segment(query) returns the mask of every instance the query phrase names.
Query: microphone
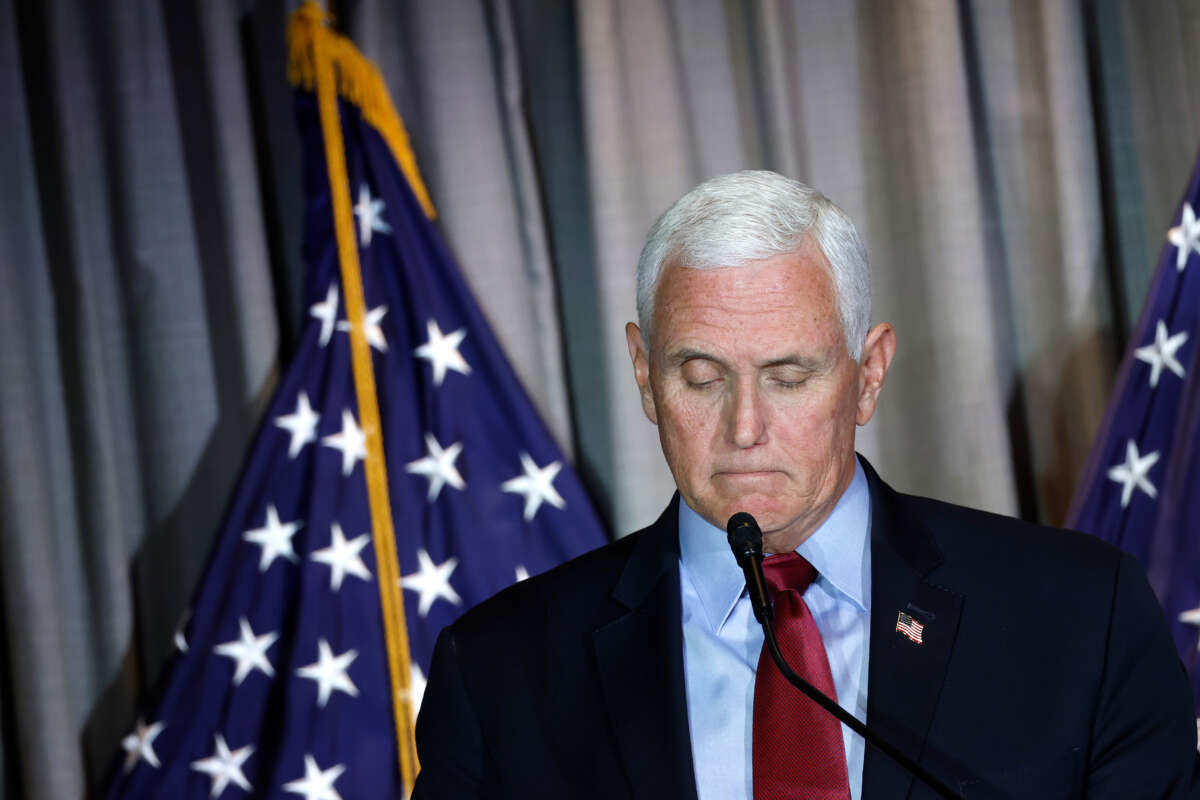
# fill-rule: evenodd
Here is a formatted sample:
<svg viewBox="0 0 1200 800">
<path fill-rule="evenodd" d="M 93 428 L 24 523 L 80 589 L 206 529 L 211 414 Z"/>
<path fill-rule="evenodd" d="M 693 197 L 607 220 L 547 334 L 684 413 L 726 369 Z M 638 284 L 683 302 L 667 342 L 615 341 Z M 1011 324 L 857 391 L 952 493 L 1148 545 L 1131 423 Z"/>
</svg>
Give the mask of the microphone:
<svg viewBox="0 0 1200 800">
<path fill-rule="evenodd" d="M 765 583 L 763 568 L 762 532 L 753 516 L 746 512 L 736 512 L 727 522 L 727 538 L 736 560 L 745 575 L 747 589 L 754 613 L 764 632 L 764 643 L 781 673 L 798 689 L 828 713 L 888 756 L 909 773 L 949 800 L 962 800 L 961 796 L 867 725 L 855 717 L 791 669 L 780 649 L 773 628 L 773 607 Z"/>
<path fill-rule="evenodd" d="M 746 512 L 736 512 L 727 522 L 727 539 L 738 564 L 743 570 L 751 604 L 755 617 L 761 625 L 770 627 L 773 616 L 773 608 L 769 593 L 766 587 L 762 565 L 763 555 L 761 530 L 753 516 Z"/>
</svg>

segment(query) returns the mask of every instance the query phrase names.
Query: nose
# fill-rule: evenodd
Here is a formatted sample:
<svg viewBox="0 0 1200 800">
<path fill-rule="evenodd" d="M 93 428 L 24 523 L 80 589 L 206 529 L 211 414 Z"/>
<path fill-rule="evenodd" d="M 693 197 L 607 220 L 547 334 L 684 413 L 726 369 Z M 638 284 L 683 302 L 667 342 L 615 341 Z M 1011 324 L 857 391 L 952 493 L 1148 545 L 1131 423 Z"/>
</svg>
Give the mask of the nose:
<svg viewBox="0 0 1200 800">
<path fill-rule="evenodd" d="M 752 381 L 739 381 L 733 392 L 732 405 L 731 433 L 734 442 L 738 448 L 749 448 L 764 441 L 766 433 L 766 419 L 757 385 Z"/>
</svg>

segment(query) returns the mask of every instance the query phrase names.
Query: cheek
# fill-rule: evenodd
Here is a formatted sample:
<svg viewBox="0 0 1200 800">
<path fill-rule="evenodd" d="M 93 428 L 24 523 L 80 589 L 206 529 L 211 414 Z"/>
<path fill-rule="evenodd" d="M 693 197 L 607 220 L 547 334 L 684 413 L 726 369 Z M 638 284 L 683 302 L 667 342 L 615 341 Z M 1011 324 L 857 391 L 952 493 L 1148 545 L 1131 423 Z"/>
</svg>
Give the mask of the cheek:
<svg viewBox="0 0 1200 800">
<path fill-rule="evenodd" d="M 676 395 L 665 399 L 658 405 L 659 417 L 659 431 L 664 453 L 674 469 L 681 467 L 686 470 L 702 469 L 710 457 L 714 438 L 719 431 L 721 407 L 719 402 Z"/>
<path fill-rule="evenodd" d="M 830 463 L 840 462 L 849 451 L 853 451 L 857 426 L 857 403 L 847 393 L 842 395 L 839 402 L 831 403 L 831 407 L 825 419 L 827 450 L 827 457 Z"/>
<path fill-rule="evenodd" d="M 715 415 L 693 404 L 686 404 L 672 408 L 667 417 L 667 424 L 664 430 L 672 439 L 674 448 L 681 451 L 700 450 L 707 447 L 712 433 L 715 427 Z"/>
<path fill-rule="evenodd" d="M 786 439 L 786 446 L 799 458 L 807 458 L 817 461 L 822 461 L 836 458 L 845 449 L 847 440 L 853 441 L 856 406 L 852 399 L 847 400 L 844 393 L 831 393 L 821 397 L 810 395 L 784 409 L 780 409 L 771 429 L 785 434 L 776 438 Z"/>
<path fill-rule="evenodd" d="M 841 423 L 850 430 L 851 437 L 858 424 L 860 395 L 856 376 L 844 389 L 842 393 L 843 401 L 841 412 Z"/>
</svg>

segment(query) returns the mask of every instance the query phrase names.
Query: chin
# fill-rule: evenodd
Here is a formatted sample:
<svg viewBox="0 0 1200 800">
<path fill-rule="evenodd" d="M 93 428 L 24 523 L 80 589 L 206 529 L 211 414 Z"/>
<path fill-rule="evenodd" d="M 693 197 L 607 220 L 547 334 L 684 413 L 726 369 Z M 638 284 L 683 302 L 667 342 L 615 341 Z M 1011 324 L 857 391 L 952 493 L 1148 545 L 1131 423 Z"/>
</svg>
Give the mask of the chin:
<svg viewBox="0 0 1200 800">
<path fill-rule="evenodd" d="M 722 506 L 723 517 L 719 520 L 722 527 L 734 513 L 745 512 L 753 516 L 764 533 L 774 530 L 783 524 L 784 515 L 777 502 L 772 498 L 759 495 L 751 495 L 726 502 Z"/>
</svg>

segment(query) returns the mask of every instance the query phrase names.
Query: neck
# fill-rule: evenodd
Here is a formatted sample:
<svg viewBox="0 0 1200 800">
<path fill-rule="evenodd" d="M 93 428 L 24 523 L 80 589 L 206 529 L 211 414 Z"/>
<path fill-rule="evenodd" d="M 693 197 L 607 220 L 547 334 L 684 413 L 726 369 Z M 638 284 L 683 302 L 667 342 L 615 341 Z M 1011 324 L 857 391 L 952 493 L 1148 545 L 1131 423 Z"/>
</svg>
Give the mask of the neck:
<svg viewBox="0 0 1200 800">
<path fill-rule="evenodd" d="M 775 531 L 765 531 L 763 537 L 764 552 L 770 554 L 783 554 L 795 551 L 802 543 L 820 528 L 833 511 L 853 480 L 857 463 L 857 458 L 853 456 L 839 478 L 838 486 L 827 501 L 814 509 L 802 519 L 796 521 L 786 528 Z"/>
</svg>

